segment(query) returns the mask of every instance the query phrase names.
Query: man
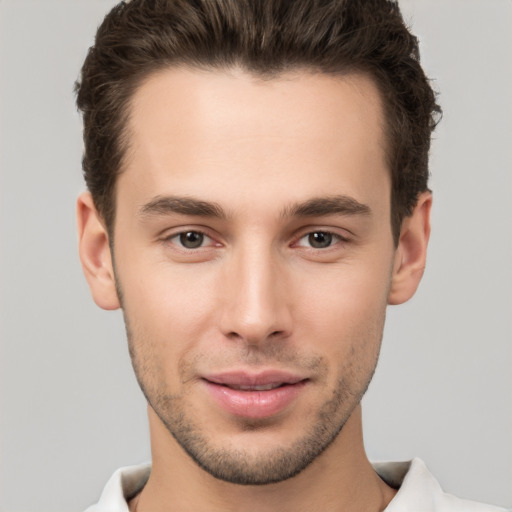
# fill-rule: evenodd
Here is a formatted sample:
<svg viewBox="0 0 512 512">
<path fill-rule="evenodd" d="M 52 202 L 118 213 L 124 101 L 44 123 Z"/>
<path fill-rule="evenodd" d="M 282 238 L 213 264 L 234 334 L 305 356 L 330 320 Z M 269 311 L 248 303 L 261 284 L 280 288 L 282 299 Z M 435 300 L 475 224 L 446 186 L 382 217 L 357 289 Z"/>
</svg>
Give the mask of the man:
<svg viewBox="0 0 512 512">
<path fill-rule="evenodd" d="M 414 294 L 422 275 L 430 229 L 431 195 L 427 187 L 429 140 L 439 108 L 419 62 L 416 39 L 406 30 L 396 4 L 388 1 L 136 0 L 115 6 L 100 27 L 77 84 L 78 104 L 84 115 L 84 174 L 89 191 L 78 198 L 80 257 L 95 302 L 105 310 L 122 307 L 135 374 L 148 402 L 153 465 L 117 471 L 92 511 L 235 510 L 491 511 L 497 509 L 444 495 L 421 461 L 371 466 L 363 448 L 360 404 L 377 364 L 387 304 L 402 304 Z"/>
</svg>

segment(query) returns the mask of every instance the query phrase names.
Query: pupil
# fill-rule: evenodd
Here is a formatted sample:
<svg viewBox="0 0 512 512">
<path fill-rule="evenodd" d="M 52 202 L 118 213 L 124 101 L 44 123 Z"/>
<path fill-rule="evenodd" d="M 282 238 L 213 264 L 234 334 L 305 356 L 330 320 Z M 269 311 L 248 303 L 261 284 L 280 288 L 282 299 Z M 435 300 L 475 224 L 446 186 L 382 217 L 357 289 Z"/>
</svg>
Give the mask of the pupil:
<svg viewBox="0 0 512 512">
<path fill-rule="evenodd" d="M 184 247 L 189 248 L 196 248 L 201 246 L 203 242 L 204 238 L 203 234 L 196 232 L 193 231 L 180 234 L 180 242 Z"/>
<path fill-rule="evenodd" d="M 324 232 L 316 232 L 309 235 L 308 240 L 311 246 L 315 248 L 325 248 L 330 246 L 332 242 L 332 234 Z"/>
</svg>

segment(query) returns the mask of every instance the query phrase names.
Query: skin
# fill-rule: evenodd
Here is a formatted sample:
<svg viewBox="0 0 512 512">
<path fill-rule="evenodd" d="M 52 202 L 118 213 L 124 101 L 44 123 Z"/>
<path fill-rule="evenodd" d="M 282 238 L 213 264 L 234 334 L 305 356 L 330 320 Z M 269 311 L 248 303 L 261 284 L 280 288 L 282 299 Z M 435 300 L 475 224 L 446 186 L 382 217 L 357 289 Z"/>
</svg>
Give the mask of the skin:
<svg viewBox="0 0 512 512">
<path fill-rule="evenodd" d="M 401 304 L 413 295 L 421 279 L 429 233 L 430 193 L 421 194 L 413 214 L 404 221 L 398 246 L 394 247 L 390 221 L 390 174 L 385 161 L 382 106 L 375 84 L 362 74 L 338 78 L 299 71 L 264 81 L 239 70 L 201 71 L 181 68 L 165 70 L 149 77 L 134 95 L 129 130 L 130 149 L 116 188 L 117 205 L 113 244 L 88 192 L 79 197 L 78 208 L 81 259 L 95 302 L 104 309 L 123 308 L 135 372 L 148 401 L 153 467 L 148 484 L 131 504 L 132 510 L 229 511 L 383 510 L 395 494 L 374 472 L 365 455 L 362 437 L 360 401 L 372 376 L 378 358 L 387 304 Z M 306 379 L 296 399 L 271 417 L 251 418 L 230 414 L 217 405 L 205 385 L 204 375 L 237 369 L 242 371 L 285 370 Z M 184 247 L 186 232 L 199 247 Z"/>
</svg>

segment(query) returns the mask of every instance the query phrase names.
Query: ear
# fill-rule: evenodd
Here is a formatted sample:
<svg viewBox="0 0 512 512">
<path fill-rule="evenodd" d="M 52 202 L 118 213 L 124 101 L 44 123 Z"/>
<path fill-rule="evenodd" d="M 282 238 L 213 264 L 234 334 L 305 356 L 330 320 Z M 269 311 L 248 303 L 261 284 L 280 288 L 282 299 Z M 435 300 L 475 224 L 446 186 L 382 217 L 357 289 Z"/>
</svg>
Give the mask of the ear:
<svg viewBox="0 0 512 512">
<path fill-rule="evenodd" d="M 399 242 L 395 254 L 394 267 L 388 299 L 388 303 L 392 305 L 400 304 L 410 299 L 414 294 L 423 275 L 426 263 L 426 254 L 430 233 L 430 213 L 432 202 L 432 196 L 430 192 L 423 192 L 419 197 L 416 205 L 411 215 L 405 218 L 402 223 Z"/>
<path fill-rule="evenodd" d="M 88 282 L 95 303 L 100 307 L 107 310 L 119 309 L 120 303 L 117 294 L 108 234 L 102 219 L 95 207 L 90 192 L 84 192 L 77 199 L 77 217 L 79 244 L 79 253 L 83 271 Z"/>
</svg>

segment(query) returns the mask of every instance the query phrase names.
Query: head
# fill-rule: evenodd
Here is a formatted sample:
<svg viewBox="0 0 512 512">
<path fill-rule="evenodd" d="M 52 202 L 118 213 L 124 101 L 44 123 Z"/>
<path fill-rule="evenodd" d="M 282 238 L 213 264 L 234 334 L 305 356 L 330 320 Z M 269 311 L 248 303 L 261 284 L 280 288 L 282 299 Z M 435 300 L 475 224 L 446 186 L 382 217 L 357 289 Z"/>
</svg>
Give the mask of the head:
<svg viewBox="0 0 512 512">
<path fill-rule="evenodd" d="M 355 1 L 133 0 L 116 7 L 104 20 L 83 67 L 77 100 L 84 117 L 84 173 L 91 195 L 79 200 L 79 225 L 82 262 L 95 300 L 103 309 L 123 308 L 135 373 L 150 405 L 151 438 L 162 446 L 169 435 L 203 468 L 217 478 L 241 484 L 263 484 L 287 479 L 308 467 L 340 438 L 340 432 L 349 424 L 370 381 L 377 361 L 387 304 L 404 302 L 413 294 L 421 278 L 429 232 L 428 151 L 436 103 L 419 63 L 416 39 L 406 30 L 395 2 Z"/>
</svg>

